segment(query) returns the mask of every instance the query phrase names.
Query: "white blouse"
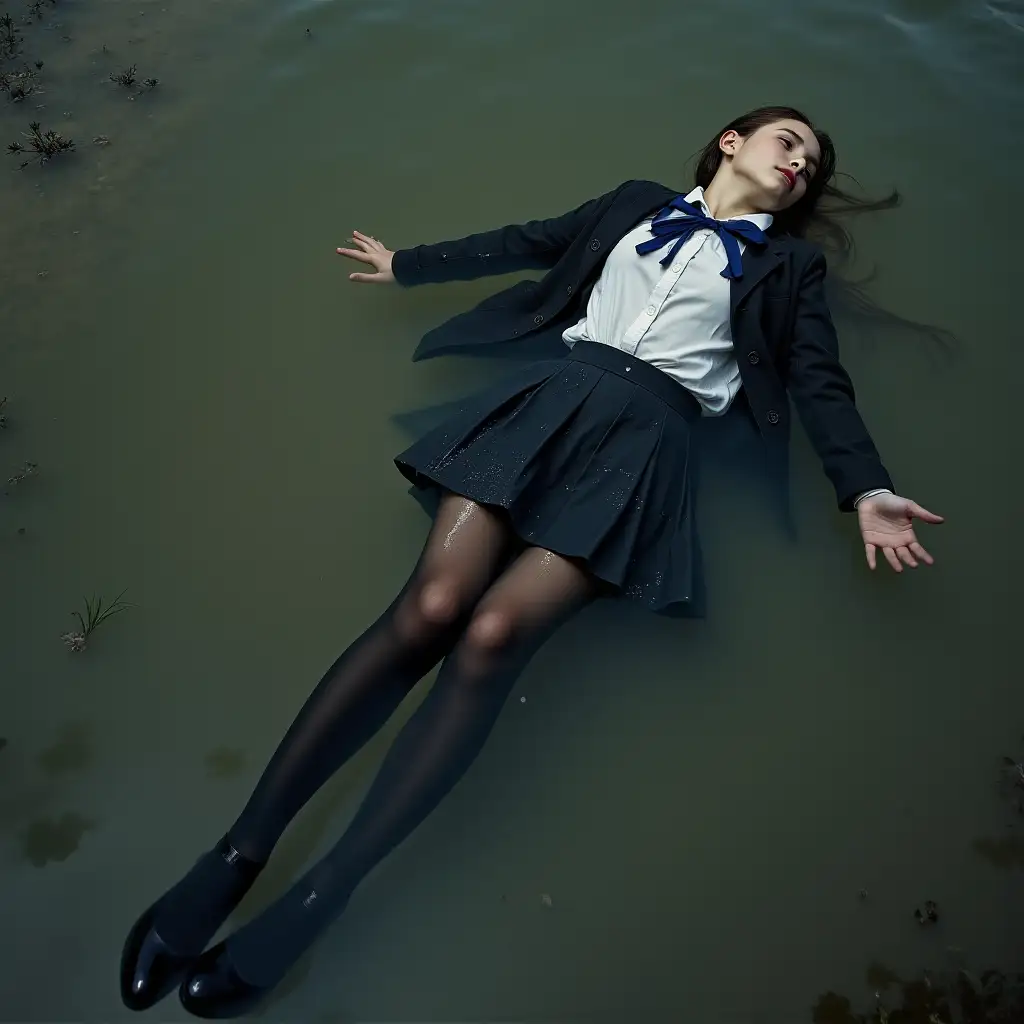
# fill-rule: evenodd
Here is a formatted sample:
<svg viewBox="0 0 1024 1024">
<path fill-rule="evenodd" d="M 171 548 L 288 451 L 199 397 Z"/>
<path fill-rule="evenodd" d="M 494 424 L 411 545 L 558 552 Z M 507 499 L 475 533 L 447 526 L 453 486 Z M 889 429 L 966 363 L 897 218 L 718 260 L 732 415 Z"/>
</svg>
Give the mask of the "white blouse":
<svg viewBox="0 0 1024 1024">
<path fill-rule="evenodd" d="M 668 373 L 695 395 L 706 416 L 725 414 L 741 386 L 730 326 L 730 281 L 720 275 L 729 262 L 719 234 L 710 229 L 696 230 L 666 267 L 659 263 L 672 244 L 642 256 L 637 254 L 635 245 L 651 237 L 649 217 L 626 234 L 611 251 L 589 298 L 585 316 L 563 333 L 563 339 L 570 348 L 580 339 L 614 346 Z M 697 187 L 684 198 L 710 216 L 701 187 Z M 765 230 L 773 223 L 771 214 L 749 214 L 741 218 Z M 673 210 L 673 216 L 684 216 L 683 212 Z M 737 238 L 742 253 L 745 243 Z"/>
</svg>

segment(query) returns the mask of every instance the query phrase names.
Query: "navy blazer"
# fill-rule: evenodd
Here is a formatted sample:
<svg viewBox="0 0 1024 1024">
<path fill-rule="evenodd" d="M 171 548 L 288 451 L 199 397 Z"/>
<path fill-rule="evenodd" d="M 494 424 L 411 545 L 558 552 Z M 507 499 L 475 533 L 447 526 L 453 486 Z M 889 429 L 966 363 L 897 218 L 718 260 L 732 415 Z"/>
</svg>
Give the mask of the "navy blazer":
<svg viewBox="0 0 1024 1024">
<path fill-rule="evenodd" d="M 822 250 L 807 241 L 769 231 L 769 245 L 744 249 L 742 277 L 731 282 L 730 324 L 747 407 L 763 440 L 766 454 L 788 496 L 788 445 L 791 423 L 789 396 L 833 486 L 841 509 L 849 512 L 857 495 L 870 489 L 894 488 L 856 406 L 852 382 L 839 361 L 838 341 L 825 297 L 826 262 Z M 530 269 L 548 270 L 540 281 L 521 281 L 426 333 L 412 358 L 416 359 L 504 344 L 536 356 L 564 356 L 569 351 L 560 338 L 563 331 L 585 314 L 587 300 L 609 251 L 642 219 L 653 214 L 679 193 L 653 181 L 630 181 L 562 216 L 505 227 L 456 240 L 397 251 L 392 262 L 395 279 L 404 286 L 469 279 Z"/>
</svg>

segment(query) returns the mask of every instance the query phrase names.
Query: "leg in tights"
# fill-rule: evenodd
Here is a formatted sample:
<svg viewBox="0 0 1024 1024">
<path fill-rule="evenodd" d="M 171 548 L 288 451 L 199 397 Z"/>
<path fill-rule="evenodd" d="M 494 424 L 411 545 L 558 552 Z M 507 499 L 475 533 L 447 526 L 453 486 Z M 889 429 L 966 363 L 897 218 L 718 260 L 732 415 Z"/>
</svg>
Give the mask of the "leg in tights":
<svg viewBox="0 0 1024 1024">
<path fill-rule="evenodd" d="M 450 650 L 467 623 L 469 614 L 515 548 L 513 535 L 495 514 L 464 498 L 449 494 L 442 502 L 425 548 L 407 584 L 387 610 L 333 663 L 305 703 L 266 768 L 246 806 L 228 834 L 229 843 L 248 860 L 262 866 L 291 820 L 315 792 L 380 729 L 411 689 Z M 155 930 L 170 947 L 181 953 L 199 952 L 240 901 L 256 876 L 241 871 L 210 850 L 163 899 L 154 921 Z"/>
<path fill-rule="evenodd" d="M 548 551 L 529 547 L 482 597 L 464 634 L 444 662 L 432 690 L 397 737 L 354 820 L 335 847 L 283 897 L 226 941 L 226 955 L 234 970 L 247 984 L 264 988 L 274 985 L 328 923 L 341 912 L 357 884 L 439 804 L 479 754 L 519 673 L 536 650 L 559 624 L 598 594 L 600 585 L 574 564 Z"/>
</svg>

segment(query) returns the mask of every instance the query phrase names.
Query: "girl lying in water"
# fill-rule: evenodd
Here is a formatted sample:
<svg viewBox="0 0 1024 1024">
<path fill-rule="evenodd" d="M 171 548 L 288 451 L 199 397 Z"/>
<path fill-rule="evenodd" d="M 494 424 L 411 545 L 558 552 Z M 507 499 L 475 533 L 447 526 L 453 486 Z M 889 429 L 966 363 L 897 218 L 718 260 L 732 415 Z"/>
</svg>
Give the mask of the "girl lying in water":
<svg viewBox="0 0 1024 1024">
<path fill-rule="evenodd" d="M 855 405 L 825 298 L 823 252 L 803 239 L 835 174 L 833 142 L 796 109 L 763 107 L 733 121 L 713 137 L 699 161 L 695 187 L 685 194 L 650 181 L 630 181 L 560 217 L 395 252 L 361 232 L 340 253 L 368 266 L 353 281 L 407 286 L 539 268 L 548 271 L 540 282 L 522 282 L 428 334 L 420 350 L 428 354 L 485 343 L 551 340 L 562 350 L 463 402 L 458 411 L 395 459 L 404 476 L 441 496 L 433 527 L 408 581 L 382 616 L 331 665 L 284 736 L 241 814 L 220 841 L 139 918 L 125 941 L 120 990 L 128 1008 L 147 1009 L 179 984 L 181 1003 L 195 1016 L 214 1018 L 242 1015 L 264 998 L 345 906 L 358 883 L 432 811 L 470 767 L 485 742 L 518 675 L 552 630 L 599 596 L 616 596 L 662 614 L 685 613 L 700 585 L 691 448 L 691 428 L 699 417 L 721 417 L 738 399 L 757 426 L 769 465 L 786 474 L 791 398 L 845 512 L 855 513 L 871 570 L 880 555 L 896 571 L 932 561 L 914 532 L 914 519 L 937 524 L 942 518 L 897 494 Z M 357 814 L 333 849 L 267 910 L 208 950 L 205 946 L 244 897 L 288 825 L 315 792 L 386 722 L 412 687 L 442 661 L 433 689 L 396 738 Z"/>
</svg>

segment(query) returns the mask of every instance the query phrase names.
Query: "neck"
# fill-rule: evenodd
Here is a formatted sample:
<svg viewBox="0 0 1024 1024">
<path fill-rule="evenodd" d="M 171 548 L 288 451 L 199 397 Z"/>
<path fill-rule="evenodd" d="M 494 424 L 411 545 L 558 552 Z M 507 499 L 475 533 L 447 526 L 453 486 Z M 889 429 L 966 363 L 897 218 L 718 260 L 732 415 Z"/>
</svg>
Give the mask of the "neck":
<svg viewBox="0 0 1024 1024">
<path fill-rule="evenodd" d="M 726 176 L 720 171 L 704 191 L 704 199 L 713 218 L 720 220 L 741 217 L 751 214 L 764 212 L 753 199 L 743 183 L 730 175 Z"/>
</svg>

